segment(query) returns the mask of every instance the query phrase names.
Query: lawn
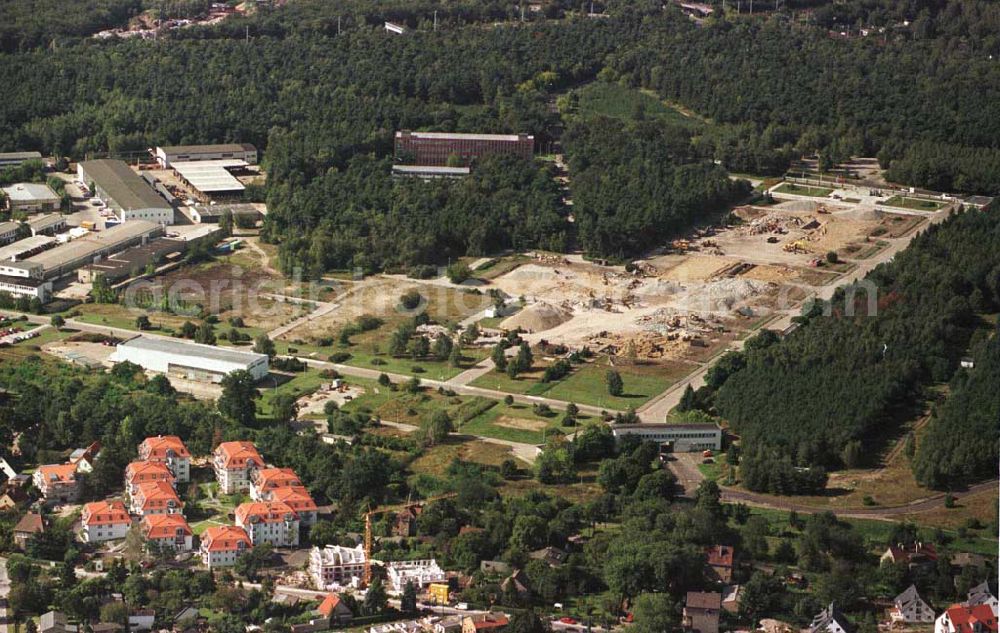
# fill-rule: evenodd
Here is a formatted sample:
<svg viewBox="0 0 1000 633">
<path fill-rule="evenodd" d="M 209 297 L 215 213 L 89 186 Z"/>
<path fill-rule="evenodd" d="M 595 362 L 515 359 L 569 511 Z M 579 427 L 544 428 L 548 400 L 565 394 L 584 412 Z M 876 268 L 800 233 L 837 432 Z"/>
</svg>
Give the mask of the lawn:
<svg viewBox="0 0 1000 633">
<path fill-rule="evenodd" d="M 257 404 L 258 414 L 265 417 L 272 416 L 271 402 L 279 394 L 292 394 L 298 397 L 304 395 L 315 392 L 324 381 L 320 374 L 320 370 L 314 369 L 309 369 L 295 374 L 291 379 L 278 385 L 278 381 L 286 376 L 271 374 L 258 385 L 262 395 Z"/>
<path fill-rule="evenodd" d="M 518 403 L 508 405 L 499 402 L 494 406 L 459 426 L 456 431 L 467 434 L 529 444 L 542 444 L 551 431 L 558 430 L 566 434 L 572 433 L 576 428 L 570 427 L 561 427 L 562 414 L 554 411 L 552 416 L 541 416 L 536 414 L 530 405 Z"/>
<path fill-rule="evenodd" d="M 677 379 L 658 371 L 653 367 L 616 367 L 624 382 L 624 395 L 614 397 L 607 392 L 606 375 L 610 367 L 604 365 L 588 364 L 577 369 L 568 377 L 556 383 L 544 392 L 545 397 L 571 402 L 612 409 L 624 410 L 630 407 L 638 407 L 665 390 Z"/>
<path fill-rule="evenodd" d="M 440 477 L 445 475 L 448 467 L 455 459 L 497 468 L 505 459 L 514 459 L 520 469 L 528 469 L 529 465 L 513 457 L 510 447 L 480 440 L 470 440 L 454 436 L 450 436 L 447 441 L 424 450 L 422 454 L 410 464 L 410 470 L 416 475 L 429 475 Z"/>
<path fill-rule="evenodd" d="M 461 367 L 454 367 L 449 362 L 426 359 L 415 360 L 407 357 L 394 357 L 384 352 L 376 353 L 361 346 L 353 346 L 343 350 L 351 354 L 350 358 L 342 363 L 346 365 L 373 369 L 386 372 L 420 377 L 432 380 L 447 380 L 464 371 L 477 363 L 488 355 L 488 351 L 480 348 L 464 348 L 463 353 L 464 360 Z"/>
<path fill-rule="evenodd" d="M 624 395 L 616 397 L 607 393 L 606 374 L 611 367 L 600 361 L 575 367 L 569 376 L 559 381 L 544 383 L 539 381 L 544 367 L 535 367 L 532 371 L 512 379 L 502 372 L 492 371 L 476 379 L 471 384 L 478 387 L 496 390 L 507 393 L 532 395 L 617 410 L 640 406 L 666 389 L 690 369 L 682 366 L 672 367 L 653 366 L 615 367 L 624 380 Z"/>
<path fill-rule="evenodd" d="M 617 83 L 595 81 L 576 91 L 578 99 L 578 112 L 582 117 L 604 116 L 626 120 L 635 119 L 640 113 L 644 118 L 661 120 L 692 127 L 700 126 L 704 123 L 694 116 L 687 116 L 678 110 L 669 106 L 652 93 L 623 86 Z"/>
<path fill-rule="evenodd" d="M 942 208 L 946 205 L 941 202 L 919 198 L 913 198 L 896 195 L 883 202 L 882 205 L 911 210 L 933 212 Z"/>
<path fill-rule="evenodd" d="M 773 190 L 772 193 L 778 194 L 782 193 L 813 197 L 828 197 L 834 190 L 829 188 L 800 185 L 794 183 L 786 182 Z"/>
</svg>

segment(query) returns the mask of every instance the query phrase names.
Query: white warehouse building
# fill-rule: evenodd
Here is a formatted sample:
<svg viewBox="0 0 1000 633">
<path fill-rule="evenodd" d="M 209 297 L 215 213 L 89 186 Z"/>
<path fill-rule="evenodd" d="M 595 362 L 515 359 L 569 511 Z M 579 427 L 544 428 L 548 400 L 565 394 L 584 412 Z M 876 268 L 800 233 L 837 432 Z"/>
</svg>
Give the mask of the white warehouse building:
<svg viewBox="0 0 1000 633">
<path fill-rule="evenodd" d="M 115 213 L 121 222 L 127 222 L 131 220 L 143 220 L 160 224 L 174 224 L 174 209 L 165 199 L 123 161 L 108 159 L 81 161 L 77 168 L 78 179 Z"/>
<path fill-rule="evenodd" d="M 618 440 L 625 436 L 636 435 L 642 439 L 660 444 L 662 450 L 669 452 L 688 452 L 710 450 L 721 451 L 722 441 L 722 429 L 718 424 L 710 423 L 672 424 L 641 423 L 639 424 L 619 424 L 611 426 L 613 436 Z"/>
<path fill-rule="evenodd" d="M 119 344 L 111 359 L 115 362 L 129 361 L 149 370 L 188 380 L 217 383 L 234 370 L 247 370 L 257 381 L 269 374 L 268 355 L 165 338 L 140 336 Z"/>
</svg>

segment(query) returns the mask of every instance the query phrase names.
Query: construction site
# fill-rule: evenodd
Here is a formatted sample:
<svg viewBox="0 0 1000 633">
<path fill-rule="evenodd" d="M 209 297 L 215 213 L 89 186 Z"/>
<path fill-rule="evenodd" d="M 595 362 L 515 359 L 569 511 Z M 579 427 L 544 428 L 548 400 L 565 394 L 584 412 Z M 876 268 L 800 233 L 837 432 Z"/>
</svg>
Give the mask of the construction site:
<svg viewBox="0 0 1000 633">
<path fill-rule="evenodd" d="M 492 285 L 510 297 L 524 297 L 525 308 L 499 323 L 501 329 L 522 328 L 532 342 L 544 340 L 642 361 L 703 360 L 773 315 L 794 309 L 820 286 L 829 285 L 854 267 L 854 262 L 871 257 L 892 240 L 912 231 L 924 219 L 819 202 L 795 200 L 766 206 L 736 207 L 725 225 L 702 228 L 627 266 L 607 266 L 585 261 L 582 257 L 532 253 L 532 260 L 492 280 Z"/>
</svg>

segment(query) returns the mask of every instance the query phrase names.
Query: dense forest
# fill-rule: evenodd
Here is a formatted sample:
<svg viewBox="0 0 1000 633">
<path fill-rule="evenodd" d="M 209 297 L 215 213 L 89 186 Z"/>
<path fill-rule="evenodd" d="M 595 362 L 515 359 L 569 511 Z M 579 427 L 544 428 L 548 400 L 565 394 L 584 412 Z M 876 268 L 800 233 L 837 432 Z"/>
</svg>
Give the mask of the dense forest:
<svg viewBox="0 0 1000 633">
<path fill-rule="evenodd" d="M 743 441 L 743 478 L 760 489 L 776 489 L 777 483 L 765 471 L 778 470 L 782 464 L 831 468 L 862 465 L 854 443 L 872 441 L 923 399 L 922 388 L 951 379 L 975 332 L 986 327 L 981 316 L 1000 310 L 1000 212 L 967 212 L 929 229 L 889 263 L 878 267 L 865 279 L 878 289 L 875 306 L 868 305 L 866 285 L 853 297 L 842 288 L 829 303 L 817 303 L 801 318 L 801 326 L 783 339 L 765 334 L 748 342 L 745 352 L 729 354 L 709 373 L 707 390 L 717 411 L 729 420 Z M 931 486 L 987 475 L 997 460 L 998 419 L 984 387 L 994 379 L 995 341 L 982 354 L 982 367 L 971 371 L 977 377 L 958 381 L 954 390 L 957 400 L 945 407 L 932 427 L 935 440 L 921 442 L 916 461 L 918 476 Z M 785 491 L 811 488 L 808 481 L 783 484 Z M 979 440 L 973 456 L 968 449 L 973 437 Z M 973 407 L 983 415 L 965 415 Z"/>
<path fill-rule="evenodd" d="M 939 487 L 976 481 L 995 475 L 998 460 L 997 435 L 1000 422 L 1000 392 L 997 388 L 1000 383 L 1000 336 L 996 330 L 990 340 L 982 341 L 973 359 L 976 365 L 971 369 L 960 369 L 951 381 L 949 397 L 931 419 L 926 432 L 921 439 L 914 461 L 914 471 L 919 482 L 929 486 Z"/>
</svg>

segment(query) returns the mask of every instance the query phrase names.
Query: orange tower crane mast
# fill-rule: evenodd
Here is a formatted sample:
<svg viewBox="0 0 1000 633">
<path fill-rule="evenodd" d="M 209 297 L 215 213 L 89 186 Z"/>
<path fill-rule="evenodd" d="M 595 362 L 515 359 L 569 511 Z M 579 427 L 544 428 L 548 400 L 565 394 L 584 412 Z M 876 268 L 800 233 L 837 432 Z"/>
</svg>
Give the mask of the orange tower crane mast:
<svg viewBox="0 0 1000 633">
<path fill-rule="evenodd" d="M 368 510 L 364 515 L 365 523 L 365 530 L 364 543 L 365 557 L 363 581 L 363 586 L 367 587 L 370 583 L 371 579 L 371 561 L 373 545 L 372 524 L 372 517 L 378 515 L 403 509 L 410 507 L 417 506 L 421 507 L 434 502 L 455 497 L 458 493 L 447 493 L 449 494 L 439 495 L 423 500 Z"/>
</svg>

